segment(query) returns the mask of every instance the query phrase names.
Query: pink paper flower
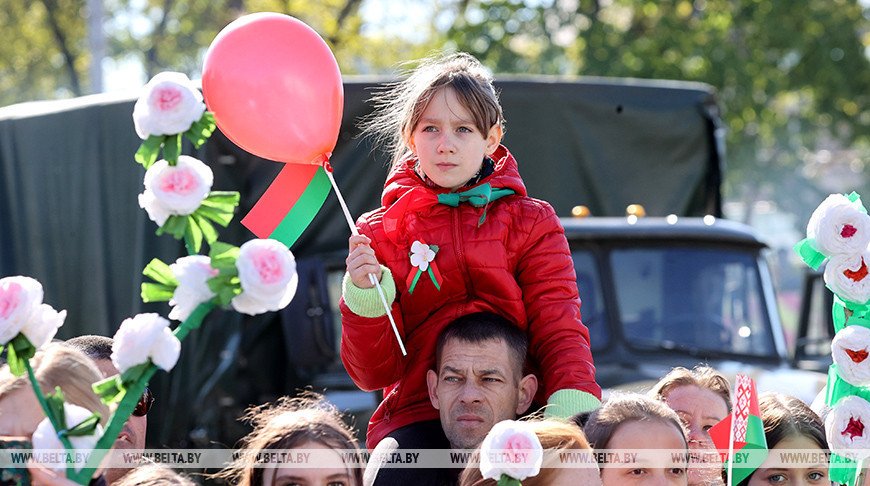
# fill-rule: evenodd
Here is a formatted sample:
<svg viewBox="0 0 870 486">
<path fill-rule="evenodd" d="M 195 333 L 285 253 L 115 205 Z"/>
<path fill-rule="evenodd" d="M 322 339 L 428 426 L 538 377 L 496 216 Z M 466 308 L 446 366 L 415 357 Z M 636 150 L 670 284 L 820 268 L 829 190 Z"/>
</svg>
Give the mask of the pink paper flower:
<svg viewBox="0 0 870 486">
<path fill-rule="evenodd" d="M 824 280 L 828 287 L 842 299 L 859 304 L 867 303 L 870 298 L 870 250 L 865 249 L 853 255 L 834 255 L 827 264 L 824 273 Z"/>
<path fill-rule="evenodd" d="M 848 452 L 851 457 L 858 453 L 859 460 L 870 456 L 870 428 L 866 427 L 870 424 L 870 403 L 856 395 L 849 395 L 836 402 L 826 418 L 825 425 L 827 440 L 832 452 L 843 455 Z"/>
<path fill-rule="evenodd" d="M 65 448 L 49 419 L 45 418 L 38 425 L 32 436 L 32 444 L 34 450 L 50 452 L 62 452 Z M 68 437 L 73 448 L 78 452 L 86 454 L 93 450 L 103 433 L 102 427 L 97 424 L 93 435 L 73 436 Z M 68 403 L 63 404 L 67 427 L 72 428 L 87 419 L 94 413 L 80 406 Z M 64 454 L 47 454 L 44 456 L 59 458 L 58 462 L 64 461 Z M 84 462 L 75 465 L 75 470 L 79 471 L 85 466 Z M 56 471 L 61 472 L 65 470 L 65 466 L 61 467 L 52 467 Z M 60 464 L 53 464 L 53 466 L 60 466 Z"/>
<path fill-rule="evenodd" d="M 216 295 L 209 287 L 207 281 L 211 278 L 217 276 L 219 271 L 211 267 L 210 258 L 204 255 L 193 255 L 180 258 L 174 263 L 169 266 L 174 276 L 179 283 L 169 303 L 173 307 L 168 318 L 180 321 L 186 320 L 197 306 L 212 299 Z"/>
<path fill-rule="evenodd" d="M 151 220 L 162 226 L 171 215 L 189 215 L 198 209 L 205 198 L 209 195 L 213 181 L 213 174 L 210 168 L 199 160 L 189 156 L 180 155 L 176 166 L 170 166 L 166 160 L 157 161 L 146 172 L 144 180 L 145 190 L 139 197 L 139 204 L 148 214 Z"/>
<path fill-rule="evenodd" d="M 153 364 L 164 370 L 169 371 L 176 365 L 180 352 L 180 342 L 173 334 L 169 328 L 169 321 L 156 313 L 144 313 L 124 320 L 114 336 L 111 358 L 112 362 L 121 373 L 132 367 L 146 362 L 150 358 Z"/>
<path fill-rule="evenodd" d="M 42 285 L 35 279 L 23 276 L 14 276 L 0 279 L 0 345 L 5 345 L 20 333 L 24 335 L 32 345 L 38 349 L 48 343 L 55 335 L 57 330 L 64 322 L 66 315 L 66 311 L 57 312 L 51 306 L 42 303 L 44 293 Z"/>
<path fill-rule="evenodd" d="M 837 373 L 845 381 L 855 386 L 870 386 L 870 329 L 857 325 L 851 325 L 837 332 L 832 342 L 832 351 L 833 361 L 837 366 Z"/>
<path fill-rule="evenodd" d="M 236 311 L 250 315 L 254 315 L 282 309 L 290 302 L 295 294 L 298 282 L 295 259 L 292 253 L 283 243 L 272 239 L 253 239 L 241 245 L 236 265 L 243 292 L 232 299 L 231 304 Z"/>
<path fill-rule="evenodd" d="M 807 227 L 807 237 L 814 240 L 814 246 L 821 253 L 830 258 L 836 255 L 853 254 L 865 250 L 870 242 L 870 216 L 861 211 L 860 207 L 845 196 L 840 194 L 832 194 L 825 199 L 812 214 Z"/>
<path fill-rule="evenodd" d="M 540 441 L 534 431 L 531 424 L 520 421 L 505 420 L 494 425 L 481 445 L 480 462 L 480 467 L 483 478 L 493 479 L 497 481 L 504 475 L 519 481 L 537 475 L 540 471 L 543 459 L 543 451 Z"/>
<path fill-rule="evenodd" d="M 190 128 L 192 124 L 201 118 L 206 109 L 201 93 L 185 74 L 176 72 L 161 72 L 152 78 L 143 89 L 143 93 L 134 106 L 133 117 L 135 129 L 140 138 L 145 140 L 152 135 L 172 135 L 185 132 Z"/>
</svg>

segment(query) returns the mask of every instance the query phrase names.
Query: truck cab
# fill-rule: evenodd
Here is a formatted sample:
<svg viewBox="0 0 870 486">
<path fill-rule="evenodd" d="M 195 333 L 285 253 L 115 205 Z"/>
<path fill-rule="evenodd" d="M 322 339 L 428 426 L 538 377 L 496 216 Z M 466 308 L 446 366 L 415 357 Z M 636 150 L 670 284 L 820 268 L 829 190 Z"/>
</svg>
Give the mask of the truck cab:
<svg viewBox="0 0 870 486">
<path fill-rule="evenodd" d="M 783 391 L 811 402 L 824 383 L 824 374 L 793 371 L 778 314 L 769 270 L 764 255 L 766 246 L 748 225 L 709 216 L 702 218 L 673 216 L 644 218 L 630 217 L 563 218 L 562 222 L 572 251 L 582 305 L 582 320 L 589 329 L 597 380 L 603 388 L 625 388 L 642 389 L 652 384 L 675 366 L 691 367 L 704 362 L 728 375 L 745 374 L 755 377 L 761 390 Z"/>
</svg>

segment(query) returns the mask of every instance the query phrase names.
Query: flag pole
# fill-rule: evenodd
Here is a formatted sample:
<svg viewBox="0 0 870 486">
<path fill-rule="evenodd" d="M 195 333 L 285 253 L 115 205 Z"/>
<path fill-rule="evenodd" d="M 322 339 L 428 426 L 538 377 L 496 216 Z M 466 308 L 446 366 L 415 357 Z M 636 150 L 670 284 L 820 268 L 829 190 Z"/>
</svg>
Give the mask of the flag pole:
<svg viewBox="0 0 870 486">
<path fill-rule="evenodd" d="M 375 274 L 368 274 L 369 279 L 376 287 L 398 343 L 403 356 L 407 356 L 407 353 L 393 317 L 391 313 L 391 309 L 389 304 L 386 300 L 385 295 Z M 324 169 L 335 191 L 346 220 L 353 235 L 360 235 L 355 225 L 341 192 L 336 183 L 333 176 L 332 169 L 327 160 L 324 163 Z"/>
<path fill-rule="evenodd" d="M 734 452 L 735 429 L 736 425 L 736 418 L 735 414 L 737 409 L 737 386 L 735 386 L 735 391 L 732 395 L 732 408 L 731 421 L 729 429 L 729 442 L 728 457 L 727 480 L 727 486 L 733 486 L 733 474 Z"/>
</svg>

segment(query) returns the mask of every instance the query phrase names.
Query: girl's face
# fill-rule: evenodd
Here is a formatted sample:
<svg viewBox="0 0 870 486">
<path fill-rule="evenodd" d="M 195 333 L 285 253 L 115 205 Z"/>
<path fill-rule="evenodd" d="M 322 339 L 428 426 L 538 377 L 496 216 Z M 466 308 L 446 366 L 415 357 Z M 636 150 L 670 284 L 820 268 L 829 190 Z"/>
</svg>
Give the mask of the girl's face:
<svg viewBox="0 0 870 486">
<path fill-rule="evenodd" d="M 619 425 L 608 443 L 607 452 L 617 454 L 617 458 L 603 465 L 600 473 L 603 486 L 637 485 L 650 486 L 687 486 L 687 465 L 684 457 L 675 461 L 669 452 L 673 450 L 687 451 L 685 440 L 681 431 L 673 424 L 660 421 L 641 421 L 635 420 Z"/>
<path fill-rule="evenodd" d="M 488 133 L 482 133 L 476 127 L 471 112 L 460 102 L 453 88 L 447 87 L 436 92 L 410 135 L 408 142 L 411 149 L 417 156 L 422 170 L 428 178 L 440 187 L 456 190 L 465 185 L 479 170 L 485 155 L 493 153 L 498 146 L 501 136 L 501 127 L 497 125 L 491 127 Z"/>
<path fill-rule="evenodd" d="M 709 484 L 721 478 L 721 461 L 710 436 L 709 430 L 728 415 L 727 404 L 723 397 L 708 389 L 704 389 L 693 385 L 685 385 L 671 389 L 665 398 L 665 402 L 671 409 L 675 411 L 686 428 L 689 447 L 692 454 L 691 461 L 688 471 L 689 485 Z"/>
<path fill-rule="evenodd" d="M 793 467 L 784 467 L 780 464 L 775 466 L 772 462 L 780 460 L 780 454 L 774 454 L 773 451 L 782 450 L 793 450 L 797 452 L 815 452 L 811 456 L 822 458 L 823 451 L 815 441 L 803 435 L 793 435 L 782 440 L 773 448 L 765 461 L 751 476 L 748 482 L 748 486 L 791 486 L 830 485 L 827 462 L 821 462 L 809 464 L 797 464 Z"/>
<path fill-rule="evenodd" d="M 315 442 L 306 442 L 290 450 L 288 454 L 293 454 L 292 450 L 300 452 L 295 458 L 301 460 L 292 467 L 279 467 L 269 471 L 265 471 L 263 477 L 263 486 L 359 486 L 354 483 L 353 475 L 337 451 L 323 444 Z M 310 467 L 298 467 L 298 464 L 310 463 Z"/>
</svg>

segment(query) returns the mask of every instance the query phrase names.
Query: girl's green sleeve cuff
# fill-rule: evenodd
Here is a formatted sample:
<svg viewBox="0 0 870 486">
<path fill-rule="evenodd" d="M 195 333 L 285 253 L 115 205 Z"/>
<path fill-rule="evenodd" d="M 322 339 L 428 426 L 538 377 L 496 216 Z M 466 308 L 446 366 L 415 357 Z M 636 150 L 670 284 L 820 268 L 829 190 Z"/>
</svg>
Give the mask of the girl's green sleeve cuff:
<svg viewBox="0 0 870 486">
<path fill-rule="evenodd" d="M 354 285 L 348 273 L 346 272 L 343 279 L 342 286 L 342 296 L 346 304 L 351 311 L 360 316 L 368 318 L 374 318 L 383 316 L 387 313 L 381 300 L 377 288 L 373 287 L 369 289 L 362 289 Z M 380 281 L 380 285 L 384 293 L 387 303 L 390 304 L 394 301 L 396 294 L 396 288 L 394 280 L 389 269 L 382 265 L 382 275 Z"/>
<path fill-rule="evenodd" d="M 545 418 L 568 419 L 580 412 L 588 412 L 596 409 L 601 406 L 600 400 L 590 393 L 573 389 L 563 389 L 555 392 L 549 397 L 545 411 Z"/>
</svg>

